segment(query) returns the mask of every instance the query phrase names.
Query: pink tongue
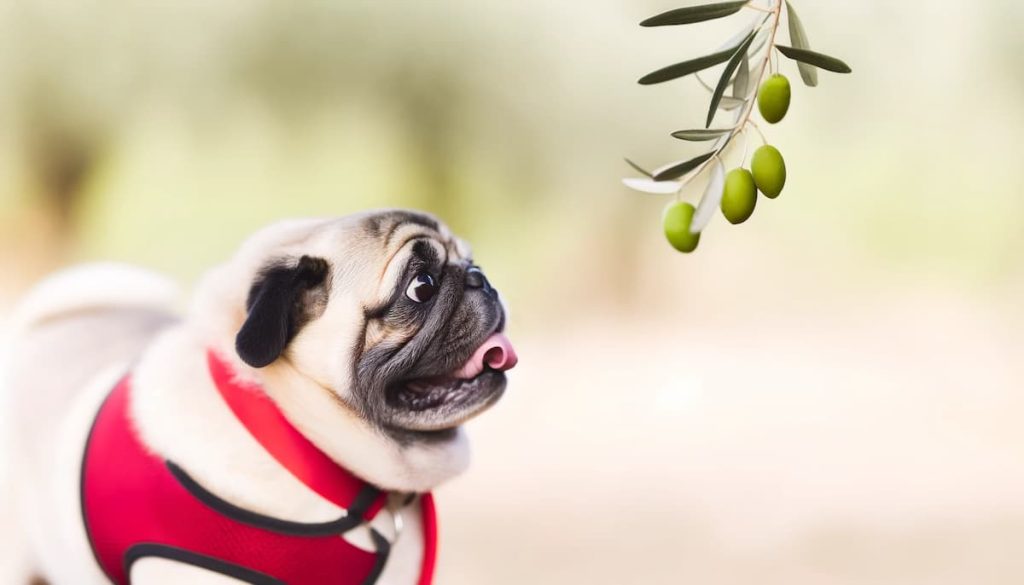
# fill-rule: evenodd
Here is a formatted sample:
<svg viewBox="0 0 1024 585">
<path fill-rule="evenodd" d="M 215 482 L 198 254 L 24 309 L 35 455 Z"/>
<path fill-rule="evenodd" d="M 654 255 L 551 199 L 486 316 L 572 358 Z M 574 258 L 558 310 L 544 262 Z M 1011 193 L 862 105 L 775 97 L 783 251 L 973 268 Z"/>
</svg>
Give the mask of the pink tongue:
<svg viewBox="0 0 1024 585">
<path fill-rule="evenodd" d="M 484 371 L 486 367 L 499 371 L 505 371 L 514 367 L 519 359 L 509 339 L 503 333 L 495 333 L 488 337 L 460 369 L 453 376 L 460 379 L 469 379 L 475 377 Z"/>
</svg>

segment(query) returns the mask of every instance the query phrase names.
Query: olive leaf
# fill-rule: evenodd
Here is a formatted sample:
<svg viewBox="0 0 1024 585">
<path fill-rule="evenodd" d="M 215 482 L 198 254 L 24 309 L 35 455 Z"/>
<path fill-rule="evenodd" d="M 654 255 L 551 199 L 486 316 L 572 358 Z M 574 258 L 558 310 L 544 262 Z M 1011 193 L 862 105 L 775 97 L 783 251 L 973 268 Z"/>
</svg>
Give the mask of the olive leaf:
<svg viewBox="0 0 1024 585">
<path fill-rule="evenodd" d="M 737 98 L 745 98 L 749 89 L 750 72 L 748 55 L 744 55 L 741 61 L 732 86 L 732 97 Z"/>
<path fill-rule="evenodd" d="M 740 107 L 746 103 L 745 99 L 736 98 L 729 96 L 723 96 L 719 105 L 719 109 L 730 110 Z"/>
<path fill-rule="evenodd" d="M 734 52 L 735 47 L 716 53 L 671 65 L 648 74 L 639 79 L 638 83 L 642 85 L 650 85 L 660 83 L 689 75 L 727 61 Z"/>
<path fill-rule="evenodd" d="M 624 158 L 625 162 L 636 171 L 649 178 L 653 176 L 652 173 L 646 170 L 628 158 Z"/>
<path fill-rule="evenodd" d="M 721 203 L 724 192 L 724 168 L 721 160 L 716 160 L 712 170 L 709 182 L 694 214 L 691 221 L 690 234 L 700 233 L 707 225 Z"/>
<path fill-rule="evenodd" d="M 677 163 L 673 163 L 659 169 L 654 172 L 653 180 L 658 181 L 669 181 L 681 177 L 701 165 L 713 156 L 715 152 L 710 152 L 691 159 Z"/>
<path fill-rule="evenodd" d="M 740 11 L 749 1 L 742 0 L 679 8 L 662 13 L 641 22 L 639 26 L 650 27 L 690 24 L 725 17 Z"/>
<path fill-rule="evenodd" d="M 770 30 L 766 29 L 761 29 L 755 38 L 748 53 L 749 54 L 753 54 L 759 51 L 767 42 L 768 38 L 770 35 Z"/>
<path fill-rule="evenodd" d="M 645 193 L 657 195 L 662 195 L 673 194 L 679 191 L 681 184 L 675 181 L 656 181 L 650 178 L 623 178 L 622 183 L 628 188 Z"/>
<path fill-rule="evenodd" d="M 785 56 L 793 60 L 837 73 L 851 73 L 852 69 L 844 62 L 836 58 L 813 51 L 784 46 L 776 44 L 776 48 Z"/>
<path fill-rule="evenodd" d="M 786 4 L 788 16 L 789 32 L 791 42 L 795 48 L 805 50 L 811 49 L 805 30 L 797 13 L 790 2 L 787 0 Z M 812 87 L 817 86 L 818 80 L 816 67 L 803 63 L 798 63 L 798 70 L 805 85 Z"/>
<path fill-rule="evenodd" d="M 755 32 L 751 32 L 737 49 L 730 59 L 723 72 L 713 94 L 706 122 L 706 127 L 710 127 L 712 121 L 729 82 L 738 66 L 740 62 L 744 57 L 749 47 L 755 36 Z"/>
<path fill-rule="evenodd" d="M 678 139 L 688 141 L 707 141 L 715 139 L 732 131 L 729 129 L 696 129 L 692 130 L 683 130 L 672 133 L 672 136 Z"/>
<path fill-rule="evenodd" d="M 771 15 L 768 14 L 758 14 L 752 18 L 750 22 L 731 36 L 715 50 L 723 50 L 727 48 L 736 46 L 743 41 L 750 32 L 756 29 L 761 29 Z"/>
</svg>

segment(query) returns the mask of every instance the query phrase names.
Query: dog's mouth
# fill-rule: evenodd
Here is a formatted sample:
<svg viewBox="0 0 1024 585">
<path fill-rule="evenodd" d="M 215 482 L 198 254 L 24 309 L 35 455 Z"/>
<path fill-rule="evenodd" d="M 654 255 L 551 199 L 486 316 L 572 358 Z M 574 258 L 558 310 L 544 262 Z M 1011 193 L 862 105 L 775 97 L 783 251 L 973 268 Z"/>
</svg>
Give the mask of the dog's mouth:
<svg viewBox="0 0 1024 585">
<path fill-rule="evenodd" d="M 454 406 L 471 400 L 476 394 L 493 392 L 496 386 L 505 386 L 505 375 L 501 372 L 489 370 L 469 379 L 462 379 L 449 376 L 439 376 L 409 380 L 396 385 L 389 394 L 389 405 L 411 412 L 422 412 L 450 405 Z"/>
<path fill-rule="evenodd" d="M 392 412 L 392 423 L 407 430 L 424 431 L 444 430 L 456 427 L 485 410 L 499 399 L 506 386 L 506 377 L 504 372 L 516 365 L 518 358 L 508 338 L 503 333 L 495 333 L 490 336 L 459 369 L 449 374 L 403 380 L 391 386 L 387 392 L 387 402 Z"/>
</svg>

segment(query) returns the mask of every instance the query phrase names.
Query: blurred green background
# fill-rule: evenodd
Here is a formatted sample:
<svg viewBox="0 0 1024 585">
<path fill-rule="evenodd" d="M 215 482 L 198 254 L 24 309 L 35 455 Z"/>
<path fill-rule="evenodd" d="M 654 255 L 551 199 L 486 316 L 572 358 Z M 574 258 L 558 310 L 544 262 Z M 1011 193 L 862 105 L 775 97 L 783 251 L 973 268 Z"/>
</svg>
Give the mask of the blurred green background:
<svg viewBox="0 0 1024 585">
<path fill-rule="evenodd" d="M 708 95 L 691 79 L 648 88 L 634 83 L 646 71 L 712 50 L 747 21 L 741 16 L 684 28 L 640 29 L 640 19 L 684 3 L 677 0 L 276 2 L 227 0 L 130 3 L 16 2 L 0 1 L 0 306 L 8 307 L 41 275 L 72 262 L 112 258 L 156 267 L 190 283 L 255 229 L 279 217 L 340 214 L 377 206 L 413 206 L 437 213 L 474 245 L 476 256 L 511 304 L 511 331 L 523 357 L 504 403 L 471 425 L 476 462 L 467 475 L 442 489 L 441 583 L 870 583 L 874 584 L 1017 583 L 1024 581 L 1024 396 L 1024 198 L 1019 145 L 1024 127 L 1024 4 L 1014 1 L 796 1 L 813 46 L 850 63 L 853 76 L 822 74 L 819 88 L 804 88 L 791 61 L 781 68 L 795 83 L 788 119 L 765 131 L 786 157 L 790 181 L 779 200 L 762 202 L 750 222 L 736 228 L 716 217 L 693 256 L 674 253 L 660 234 L 662 199 L 622 188 L 626 155 L 651 167 L 700 152 L 667 134 L 702 122 Z"/>
</svg>

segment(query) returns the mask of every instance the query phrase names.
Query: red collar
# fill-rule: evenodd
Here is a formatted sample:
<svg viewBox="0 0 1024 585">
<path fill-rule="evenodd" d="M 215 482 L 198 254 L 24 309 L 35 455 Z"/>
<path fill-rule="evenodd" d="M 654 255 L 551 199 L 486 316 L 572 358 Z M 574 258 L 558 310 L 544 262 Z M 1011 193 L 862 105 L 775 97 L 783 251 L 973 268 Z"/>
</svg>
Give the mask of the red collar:
<svg viewBox="0 0 1024 585">
<path fill-rule="evenodd" d="M 350 509 L 360 493 L 368 484 L 335 462 L 317 447 L 289 422 L 259 385 L 239 380 L 230 365 L 216 355 L 214 351 L 208 349 L 207 356 L 208 368 L 213 381 L 221 396 L 239 421 L 266 451 L 295 477 L 310 489 L 332 503 L 346 510 Z M 364 515 L 364 520 L 372 519 L 383 506 L 387 496 L 382 491 Z"/>
</svg>

